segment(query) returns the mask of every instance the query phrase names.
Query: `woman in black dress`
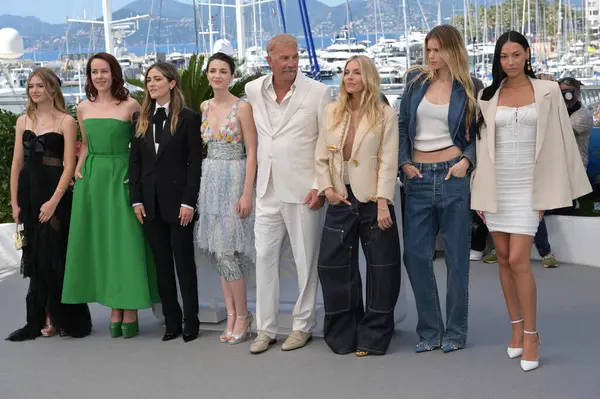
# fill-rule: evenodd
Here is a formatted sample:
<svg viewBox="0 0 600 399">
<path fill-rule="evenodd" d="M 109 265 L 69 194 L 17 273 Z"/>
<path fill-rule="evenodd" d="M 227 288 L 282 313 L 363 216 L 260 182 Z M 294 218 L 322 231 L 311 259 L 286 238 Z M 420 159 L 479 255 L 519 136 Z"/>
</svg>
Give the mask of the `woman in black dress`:
<svg viewBox="0 0 600 399">
<path fill-rule="evenodd" d="M 26 299 L 27 315 L 27 324 L 6 337 L 10 341 L 21 341 L 33 339 L 40 336 L 49 337 L 59 334 L 63 336 L 84 337 L 91 332 L 92 324 L 87 304 L 67 305 L 61 304 L 61 299 L 71 204 L 70 182 L 75 169 L 77 127 L 74 118 L 69 115 L 60 88 L 60 80 L 49 68 L 39 68 L 32 73 L 27 83 L 27 112 L 17 120 L 15 143 L 10 182 L 13 216 L 15 223 L 23 225 L 26 242 L 22 253 L 21 274 L 31 279 Z"/>
</svg>

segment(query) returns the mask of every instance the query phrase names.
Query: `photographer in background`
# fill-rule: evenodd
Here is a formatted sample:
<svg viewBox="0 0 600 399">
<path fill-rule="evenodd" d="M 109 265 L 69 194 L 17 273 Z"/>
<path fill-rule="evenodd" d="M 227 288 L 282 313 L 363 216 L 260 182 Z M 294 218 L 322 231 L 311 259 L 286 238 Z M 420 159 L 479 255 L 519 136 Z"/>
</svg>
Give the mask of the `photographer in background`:
<svg viewBox="0 0 600 399">
<path fill-rule="evenodd" d="M 591 132 L 593 127 L 593 116 L 585 106 L 583 106 L 580 100 L 581 96 L 581 87 L 583 84 L 577 79 L 570 77 L 566 77 L 558 80 L 562 94 L 566 104 L 577 143 L 585 169 L 588 163 L 588 150 Z"/>
</svg>

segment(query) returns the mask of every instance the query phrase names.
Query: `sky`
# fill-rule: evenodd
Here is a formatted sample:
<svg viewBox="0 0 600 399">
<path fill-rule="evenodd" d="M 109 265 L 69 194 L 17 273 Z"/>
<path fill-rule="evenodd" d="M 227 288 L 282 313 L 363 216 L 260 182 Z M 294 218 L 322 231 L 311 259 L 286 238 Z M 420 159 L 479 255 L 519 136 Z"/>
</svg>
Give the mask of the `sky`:
<svg viewBox="0 0 600 399">
<path fill-rule="evenodd" d="M 74 18 L 84 18 L 84 8 L 88 19 L 101 16 L 102 12 L 102 0 L 22 0 L 20 1 L 10 1 L 10 7 L 0 10 L 0 14 L 4 13 L 21 16 L 32 16 L 40 18 L 42 21 L 50 23 L 64 23 L 67 17 Z M 112 0 L 113 10 L 117 10 L 134 0 Z M 341 3 L 345 0 L 320 0 L 326 4 L 333 5 Z M 177 0 L 183 3 L 192 4 L 192 0 Z M 158 8 L 159 0 L 154 0 L 156 11 Z M 233 0 L 226 0 L 225 4 L 234 4 Z M 9 0 L 0 0 L 0 3 L 9 2 Z M 215 3 L 221 3 L 221 0 L 214 0 Z M 202 0 L 201 2 L 209 2 L 206 0 Z"/>
</svg>

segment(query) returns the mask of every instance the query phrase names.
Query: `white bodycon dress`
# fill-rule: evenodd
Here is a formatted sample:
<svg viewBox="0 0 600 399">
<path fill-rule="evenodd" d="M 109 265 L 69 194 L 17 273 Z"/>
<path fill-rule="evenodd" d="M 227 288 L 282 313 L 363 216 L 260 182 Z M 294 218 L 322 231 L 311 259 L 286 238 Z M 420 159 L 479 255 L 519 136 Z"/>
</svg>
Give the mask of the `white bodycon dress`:
<svg viewBox="0 0 600 399">
<path fill-rule="evenodd" d="M 497 109 L 495 125 L 495 165 L 496 179 L 497 213 L 485 212 L 486 223 L 490 232 L 502 232 L 535 236 L 539 223 L 539 213 L 532 208 L 533 183 L 533 176 L 535 159 L 536 131 L 537 120 L 535 103 L 522 107 L 518 108 L 499 106 Z"/>
</svg>

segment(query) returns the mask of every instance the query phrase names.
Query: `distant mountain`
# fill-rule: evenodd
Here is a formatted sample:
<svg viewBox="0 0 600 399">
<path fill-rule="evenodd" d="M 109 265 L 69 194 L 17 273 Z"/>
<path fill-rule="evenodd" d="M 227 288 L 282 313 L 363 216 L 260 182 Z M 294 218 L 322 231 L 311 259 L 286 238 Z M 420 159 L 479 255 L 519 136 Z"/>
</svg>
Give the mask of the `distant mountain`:
<svg viewBox="0 0 600 399">
<path fill-rule="evenodd" d="M 42 21 L 38 18 L 34 17 L 23 17 L 7 14 L 9 15 L 0 15 L 0 28 L 9 27 L 16 29 L 24 39 L 31 37 L 37 37 L 40 35 L 64 35 L 65 31 L 65 25 L 61 24 L 50 24 Z"/>
<path fill-rule="evenodd" d="M 154 43 L 193 43 L 195 39 L 193 6 L 173 0 L 163 0 L 161 10 L 155 0 L 152 11 L 152 0 L 136 0 L 113 13 L 113 20 L 151 13 L 150 47 Z M 103 34 L 100 26 L 96 26 L 94 35 L 91 35 L 91 26 L 86 24 L 72 23 L 69 28 L 66 24 L 49 24 L 33 17 L 22 17 L 10 15 L 0 15 L 0 27 L 13 27 L 23 36 L 26 48 L 40 47 L 45 50 L 62 46 L 68 27 L 70 48 L 87 48 L 93 38 L 96 42 L 96 47 L 102 47 Z M 377 30 L 381 33 L 381 24 L 386 32 L 401 32 L 403 28 L 403 15 L 400 0 L 379 0 L 379 15 L 374 12 L 375 0 L 354 0 L 349 3 L 352 34 L 374 33 L 377 19 Z M 310 23 L 313 36 L 331 36 L 339 31 L 347 22 L 347 13 L 345 4 L 331 7 L 317 0 L 306 0 Z M 407 0 L 407 17 L 409 26 L 425 27 L 422 12 L 430 23 L 436 20 L 437 13 L 437 0 L 421 0 L 421 8 L 416 0 Z M 261 18 L 256 17 L 256 31 L 262 27 L 264 40 L 281 31 L 279 11 L 274 3 L 267 3 L 260 6 Z M 300 36 L 304 35 L 298 3 L 294 1 L 286 2 L 285 14 L 288 32 Z M 149 20 L 141 20 L 139 24 L 139 30 L 125 39 L 126 45 L 132 46 L 145 44 L 148 31 Z M 235 39 L 235 9 L 226 7 L 223 27 L 227 37 Z M 255 37 L 252 11 L 253 7 L 244 7 L 246 38 L 251 39 Z M 208 31 L 208 6 L 199 6 L 198 31 Z M 213 18 L 213 30 L 222 31 L 221 15 L 223 9 L 215 4 L 211 9 Z M 452 0 L 442 0 L 442 14 L 448 17 L 451 13 Z M 216 34 L 215 39 L 222 35 Z"/>
</svg>

